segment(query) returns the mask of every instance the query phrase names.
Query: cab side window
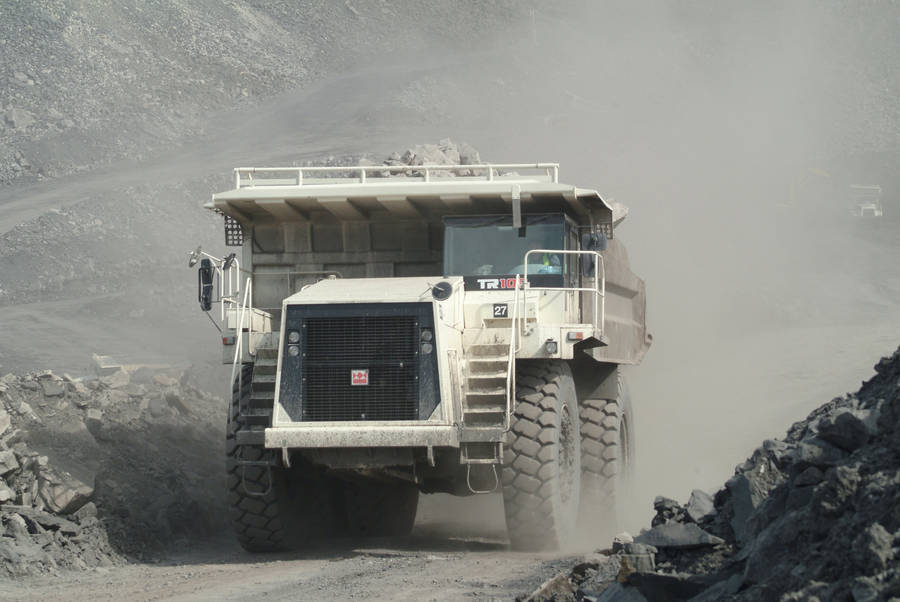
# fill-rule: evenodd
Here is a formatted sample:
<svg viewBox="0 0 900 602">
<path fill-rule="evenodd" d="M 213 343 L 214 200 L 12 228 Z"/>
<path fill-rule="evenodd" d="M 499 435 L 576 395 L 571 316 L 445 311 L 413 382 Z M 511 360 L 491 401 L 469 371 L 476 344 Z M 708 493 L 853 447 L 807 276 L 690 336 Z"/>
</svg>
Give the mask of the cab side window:
<svg viewBox="0 0 900 602">
<path fill-rule="evenodd" d="M 578 255 L 572 254 L 565 254 L 564 267 L 565 286 L 571 288 L 580 286 L 578 280 L 579 272 L 578 266 L 579 264 Z M 566 231 L 565 250 L 579 250 L 577 230 L 571 224 L 567 224 Z"/>
</svg>

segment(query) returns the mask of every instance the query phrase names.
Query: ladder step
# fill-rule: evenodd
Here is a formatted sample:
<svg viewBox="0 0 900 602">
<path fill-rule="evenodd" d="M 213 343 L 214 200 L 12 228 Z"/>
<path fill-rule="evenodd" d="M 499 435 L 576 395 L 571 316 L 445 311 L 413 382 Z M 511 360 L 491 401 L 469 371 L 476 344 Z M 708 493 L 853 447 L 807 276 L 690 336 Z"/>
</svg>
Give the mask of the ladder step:
<svg viewBox="0 0 900 602">
<path fill-rule="evenodd" d="M 254 386 L 258 384 L 274 384 L 276 381 L 276 374 L 254 374 L 252 381 L 252 383 Z"/>
<path fill-rule="evenodd" d="M 466 464 L 497 464 L 502 461 L 498 458 L 466 458 L 464 462 Z"/>
<path fill-rule="evenodd" d="M 246 415 L 245 413 L 242 417 L 246 425 L 254 425 L 269 426 L 271 422 L 271 415 Z"/>
<path fill-rule="evenodd" d="M 459 440 L 461 443 L 498 442 L 504 442 L 506 438 L 506 432 L 503 427 L 493 426 L 486 426 L 484 427 L 463 427 L 459 433 Z"/>
<path fill-rule="evenodd" d="M 505 413 L 506 411 L 505 405 L 502 406 L 498 405 L 492 406 L 468 406 L 463 409 L 464 413 L 469 414 L 482 414 L 501 413 Z"/>
<path fill-rule="evenodd" d="M 492 360 L 489 362 L 473 362 L 470 360 L 468 364 L 468 375 L 470 378 L 475 377 L 487 377 L 501 374 L 505 377 L 507 370 L 508 362 L 505 360 Z"/>
<path fill-rule="evenodd" d="M 279 349 L 277 345 L 275 346 L 257 347 L 256 352 L 256 356 L 259 360 L 259 358 L 273 358 L 277 359 Z M 278 341 L 273 341 L 276 343 Z"/>
<path fill-rule="evenodd" d="M 503 343 L 499 344 L 477 344 L 469 345 L 467 352 L 471 355 L 474 356 L 498 358 L 504 358 L 508 357 L 509 347 L 509 343 Z"/>
<path fill-rule="evenodd" d="M 496 387 L 473 389 L 469 389 L 467 393 L 467 397 L 477 396 L 478 397 L 493 396 L 506 398 L 507 391 L 505 386 L 494 386 Z"/>
<path fill-rule="evenodd" d="M 240 445 L 255 445 L 262 446 L 264 443 L 264 438 L 265 434 L 263 430 L 247 431 L 249 430 L 239 430 L 236 434 L 236 442 Z"/>
<path fill-rule="evenodd" d="M 493 380 L 500 379 L 505 382 L 507 375 L 506 370 L 499 370 L 501 371 L 483 372 L 475 373 L 469 372 L 468 377 L 469 381 L 476 380 Z"/>
</svg>

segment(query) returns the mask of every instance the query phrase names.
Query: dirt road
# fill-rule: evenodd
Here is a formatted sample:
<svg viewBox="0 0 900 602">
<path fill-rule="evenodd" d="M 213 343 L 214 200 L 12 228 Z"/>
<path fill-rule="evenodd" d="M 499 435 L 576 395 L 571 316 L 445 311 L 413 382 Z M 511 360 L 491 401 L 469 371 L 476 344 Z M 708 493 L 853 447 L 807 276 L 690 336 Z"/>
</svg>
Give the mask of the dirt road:
<svg viewBox="0 0 900 602">
<path fill-rule="evenodd" d="M 504 538 L 500 500 L 495 497 L 461 500 L 440 496 L 424 497 L 416 527 L 411 537 L 360 542 L 344 541 L 333 547 L 317 547 L 301 553 L 259 556 L 245 553 L 229 535 L 204 546 L 176 553 L 162 562 L 5 582 L 0 589 L 0 599 L 19 600 L 75 599 L 86 600 L 241 600 L 251 598 L 286 600 L 364 599 L 369 600 L 507 600 L 529 591 L 574 562 L 573 554 L 528 554 L 509 551 Z"/>
</svg>

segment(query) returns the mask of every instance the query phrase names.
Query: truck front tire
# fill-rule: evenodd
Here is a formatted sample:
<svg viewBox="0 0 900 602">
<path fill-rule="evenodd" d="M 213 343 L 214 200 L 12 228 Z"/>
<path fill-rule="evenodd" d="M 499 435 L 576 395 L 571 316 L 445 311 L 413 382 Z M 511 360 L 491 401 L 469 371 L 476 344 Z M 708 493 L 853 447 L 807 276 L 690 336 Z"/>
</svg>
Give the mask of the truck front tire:
<svg viewBox="0 0 900 602">
<path fill-rule="evenodd" d="M 242 368 L 241 379 L 234 383 L 230 415 L 226 435 L 226 462 L 229 510 L 232 524 L 240 544 L 245 550 L 252 552 L 276 552 L 309 545 L 319 539 L 341 534 L 343 527 L 334 510 L 337 493 L 336 483 L 306 463 L 300 462 L 290 468 L 284 467 L 272 456 L 272 452 L 258 445 L 238 445 L 236 438 L 237 431 L 262 427 L 246 425 L 239 410 L 250 397 L 253 364 L 245 364 Z M 262 463 L 258 465 L 241 463 L 246 461 Z"/>
<path fill-rule="evenodd" d="M 282 476 L 277 467 L 242 465 L 246 461 L 263 461 L 269 458 L 270 452 L 258 446 L 237 444 L 236 433 L 247 428 L 240 414 L 240 409 L 250 398 L 253 364 L 244 364 L 241 369 L 241 375 L 233 384 L 233 394 L 230 406 L 226 435 L 226 463 L 229 511 L 232 524 L 241 546 L 249 552 L 272 552 L 285 550 L 285 528 L 274 481 L 282 481 Z"/>
<path fill-rule="evenodd" d="M 502 475 L 504 504 L 508 534 L 513 548 L 527 550 L 558 549 L 571 540 L 574 534 L 581 487 L 580 423 L 574 381 L 568 364 L 560 360 L 519 360 L 516 365 L 516 404 L 505 448 Z"/>
</svg>

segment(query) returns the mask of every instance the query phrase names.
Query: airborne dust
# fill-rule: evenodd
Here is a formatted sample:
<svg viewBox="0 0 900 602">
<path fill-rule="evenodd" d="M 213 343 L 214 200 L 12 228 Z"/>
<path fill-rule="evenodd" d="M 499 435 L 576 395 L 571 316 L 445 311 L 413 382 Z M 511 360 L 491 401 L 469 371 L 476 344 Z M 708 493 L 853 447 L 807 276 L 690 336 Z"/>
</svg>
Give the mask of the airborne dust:
<svg viewBox="0 0 900 602">
<path fill-rule="evenodd" d="M 35 299 L 62 299 L 52 315 L 74 311 L 70 300 L 124 290 L 122 302 L 105 300 L 102 308 L 74 307 L 77 325 L 44 320 L 48 309 L 19 302 L 5 309 L 16 338 L 35 336 L 22 354 L 43 363 L 30 369 L 72 367 L 74 354 L 97 348 L 191 357 L 212 383 L 219 351 L 213 331 L 193 305 L 193 275 L 181 264 L 195 243 L 218 245 L 219 224 L 195 208 L 212 191 L 228 187 L 227 171 L 238 164 L 287 163 L 357 152 L 386 153 L 449 136 L 473 144 L 487 161 L 559 161 L 563 181 L 594 189 L 629 206 L 632 213 L 617 232 L 629 249 L 633 270 L 648 283 L 648 318 L 655 341 L 643 365 L 630 371 L 637 435 L 637 477 L 631 527 L 647 523 L 651 498 L 659 492 L 683 500 L 694 487 L 714 489 L 762 438 L 776 435 L 827 398 L 855 388 L 876 358 L 897 346 L 900 270 L 897 266 L 900 138 L 898 9 L 887 4 L 740 2 L 632 3 L 583 1 L 536 3 L 480 29 L 477 43 L 465 35 L 433 42 L 426 50 L 405 38 L 397 55 L 385 50 L 396 30 L 378 31 L 377 60 L 328 56 L 328 75 L 290 74 L 305 85 L 294 92 L 284 80 L 261 95 L 288 90 L 259 104 L 221 112 L 187 111 L 183 147 L 166 154 L 127 152 L 133 163 L 76 180 L 62 196 L 45 187 L 0 193 L 0 201 L 57 205 L 103 197 L 107 205 L 89 219 L 106 238 L 84 241 L 63 230 L 52 241 L 41 236 L 46 227 L 17 231 L 25 251 L 5 249 L 18 263 L 23 289 Z M 885 219 L 864 221 L 849 216 L 849 184 L 880 184 L 884 190 Z M 55 281 L 57 267 L 67 287 L 81 268 L 97 277 L 68 297 L 54 288 L 34 288 L 34 281 Z M 486 500 L 476 513 L 495 529 L 498 515 Z M 3 346 L 4 372 L 18 356 Z M 84 253 L 75 266 L 66 262 L 66 251 Z M 114 202 L 129 207 L 128 219 L 116 214 Z M 155 334 L 159 323 L 171 324 L 163 338 Z M 85 146 L 102 149 L 115 136 Z M 152 267 L 150 284 L 139 276 Z M 308 54 L 296 62 L 315 66 Z"/>
</svg>

